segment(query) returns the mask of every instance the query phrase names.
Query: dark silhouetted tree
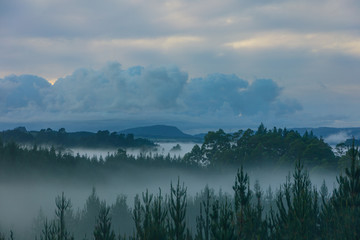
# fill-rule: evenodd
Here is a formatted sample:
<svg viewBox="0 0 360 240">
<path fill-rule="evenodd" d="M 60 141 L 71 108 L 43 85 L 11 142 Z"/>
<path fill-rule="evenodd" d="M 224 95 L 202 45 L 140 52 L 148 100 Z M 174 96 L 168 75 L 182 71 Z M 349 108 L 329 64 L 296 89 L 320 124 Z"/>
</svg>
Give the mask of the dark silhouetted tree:
<svg viewBox="0 0 360 240">
<path fill-rule="evenodd" d="M 180 183 L 180 179 L 178 178 L 177 186 L 174 188 L 171 182 L 171 184 L 169 206 L 169 211 L 171 220 L 169 224 L 169 230 L 171 238 L 172 239 L 177 240 L 181 240 L 185 239 L 186 235 L 185 236 L 186 225 L 185 221 L 187 202 L 187 193 L 186 195 L 187 190 L 184 186 L 184 183 L 181 187 Z"/>
<path fill-rule="evenodd" d="M 110 216 L 109 215 L 110 209 L 111 208 L 106 206 L 105 202 L 102 202 L 100 209 L 99 215 L 97 219 L 94 231 L 94 239 L 97 240 L 115 240 L 115 234 L 113 230 L 112 229 Z"/>
</svg>

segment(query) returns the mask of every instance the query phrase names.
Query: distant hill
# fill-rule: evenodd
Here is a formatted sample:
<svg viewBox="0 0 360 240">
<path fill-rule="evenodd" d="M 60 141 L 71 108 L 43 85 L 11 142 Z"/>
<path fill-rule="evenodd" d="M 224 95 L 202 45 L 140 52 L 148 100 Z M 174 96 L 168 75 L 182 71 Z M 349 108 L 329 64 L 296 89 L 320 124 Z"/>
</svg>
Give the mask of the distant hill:
<svg viewBox="0 0 360 240">
<path fill-rule="evenodd" d="M 174 140 L 195 141 L 199 141 L 203 140 L 201 138 L 190 135 L 183 132 L 176 127 L 175 126 L 159 125 L 152 125 L 154 126 L 149 126 L 139 127 L 127 129 L 120 131 L 120 133 L 127 134 L 132 134 L 136 137 L 140 137 L 145 138 L 161 140 Z"/>
</svg>

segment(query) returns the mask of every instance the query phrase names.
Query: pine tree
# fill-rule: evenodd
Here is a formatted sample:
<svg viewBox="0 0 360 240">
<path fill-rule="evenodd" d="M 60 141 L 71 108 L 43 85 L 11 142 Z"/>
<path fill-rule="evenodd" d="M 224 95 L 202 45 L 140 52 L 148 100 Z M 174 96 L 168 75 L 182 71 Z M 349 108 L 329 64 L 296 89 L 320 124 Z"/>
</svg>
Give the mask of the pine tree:
<svg viewBox="0 0 360 240">
<path fill-rule="evenodd" d="M 323 238 L 330 239 L 346 239 L 353 240 L 360 238 L 360 178 L 359 155 L 359 149 L 355 146 L 355 142 L 353 138 L 353 143 L 348 153 L 351 159 L 351 163 L 350 168 L 345 168 L 345 175 L 341 175 L 337 178 L 338 188 L 334 190 L 332 195 L 328 201 L 323 196 L 323 203 L 321 223 L 322 226 L 321 231 Z"/>
<path fill-rule="evenodd" d="M 161 190 L 159 190 L 159 194 L 154 199 L 151 210 L 152 221 L 151 222 L 151 231 L 149 240 L 150 239 L 159 240 L 163 240 L 167 239 L 166 223 L 166 219 L 168 211 L 167 212 L 166 205 L 166 199 L 165 202 L 161 194 Z"/>
<path fill-rule="evenodd" d="M 171 239 L 178 240 L 183 240 L 185 239 L 185 235 L 186 225 L 185 221 L 187 202 L 186 194 L 187 190 L 184 186 L 185 185 L 180 186 L 180 180 L 178 177 L 178 181 L 175 189 L 171 183 L 169 206 L 169 211 L 171 220 L 169 223 L 169 230 L 171 238 Z"/>
<path fill-rule="evenodd" d="M 152 194 L 148 194 L 148 190 L 142 195 L 142 204 L 138 195 L 135 197 L 135 201 L 133 213 L 133 217 L 135 224 L 136 231 L 135 238 L 139 240 L 157 240 L 166 239 L 168 232 L 166 226 L 167 213 L 166 204 L 166 200 L 164 201 L 160 191 L 158 197 L 157 195 L 154 199 Z"/>
<path fill-rule="evenodd" d="M 211 239 L 214 240 L 234 240 L 236 239 L 235 234 L 235 227 L 233 223 L 234 221 L 234 212 L 233 212 L 231 204 L 229 203 L 227 198 L 225 198 L 225 201 L 220 204 L 218 199 L 215 201 L 212 207 L 212 213 L 210 214 L 211 222 Z"/>
<path fill-rule="evenodd" d="M 246 213 L 247 213 L 250 207 L 251 193 L 249 185 L 250 185 L 249 178 L 249 176 L 243 171 L 243 167 L 241 165 L 241 167 L 238 171 L 235 179 L 235 183 L 233 187 L 234 193 L 234 199 L 236 219 L 236 231 L 237 239 L 243 239 L 245 236 L 244 230 L 245 230 Z"/>
<path fill-rule="evenodd" d="M 203 200 L 200 204 L 200 214 L 196 219 L 197 228 L 197 232 L 195 238 L 195 239 L 200 240 L 209 240 L 210 238 L 210 209 L 211 205 L 210 202 L 211 198 L 210 193 L 210 189 L 206 185 L 205 192 L 205 200 Z M 203 213 L 203 208 L 204 210 L 204 216 Z"/>
<path fill-rule="evenodd" d="M 60 240 L 65 240 L 72 239 L 69 232 L 66 230 L 65 219 L 65 212 L 71 208 L 71 201 L 64 196 L 64 192 L 63 191 L 61 196 L 57 196 L 55 200 L 56 206 L 57 208 L 55 212 L 57 218 L 58 226 L 58 235 L 57 239 Z"/>
<path fill-rule="evenodd" d="M 304 171 L 303 166 L 298 160 L 293 176 L 294 180 L 292 184 L 288 178 L 286 183 L 283 185 L 283 189 L 280 190 L 276 203 L 278 210 L 276 214 L 273 213 L 271 217 L 272 226 L 274 229 L 274 234 L 273 238 L 278 239 L 319 239 L 319 216 L 318 195 L 317 191 L 313 189 L 307 172 Z"/>
<path fill-rule="evenodd" d="M 107 207 L 104 201 L 101 205 L 100 211 L 94 231 L 94 236 L 95 240 L 115 240 L 115 234 L 111 226 L 111 219 L 109 216 L 110 207 Z"/>
<path fill-rule="evenodd" d="M 142 209 L 140 200 L 138 195 L 135 196 L 133 214 L 133 218 L 135 225 L 136 233 L 135 238 L 138 240 L 140 240 L 144 239 L 144 231 L 142 223 Z"/>
<path fill-rule="evenodd" d="M 236 235 L 237 239 L 266 239 L 267 235 L 267 226 L 266 221 L 262 219 L 263 206 L 261 202 L 262 194 L 259 183 L 256 181 L 255 188 L 256 205 L 254 207 L 251 202 L 253 195 L 250 189 L 250 183 L 249 176 L 243 171 L 243 167 L 241 167 L 237 174 L 233 188 L 235 195 L 235 203 L 236 225 Z"/>
</svg>

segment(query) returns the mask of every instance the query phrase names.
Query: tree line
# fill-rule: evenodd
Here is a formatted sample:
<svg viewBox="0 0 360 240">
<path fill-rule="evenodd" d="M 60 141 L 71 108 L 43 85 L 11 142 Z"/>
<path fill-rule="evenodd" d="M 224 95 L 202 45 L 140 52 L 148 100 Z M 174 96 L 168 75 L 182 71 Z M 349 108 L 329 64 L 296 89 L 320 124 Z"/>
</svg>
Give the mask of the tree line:
<svg viewBox="0 0 360 240">
<path fill-rule="evenodd" d="M 19 144 L 42 145 L 50 145 L 66 147 L 75 147 L 98 148 L 110 148 L 147 147 L 156 147 L 155 143 L 147 139 L 141 138 L 134 138 L 134 134 L 123 134 L 115 132 L 110 132 L 107 130 L 99 131 L 95 133 L 89 132 L 67 132 L 65 128 L 61 128 L 57 131 L 50 129 L 52 128 L 42 129 L 39 131 L 27 131 L 25 127 L 19 127 L 12 130 L 8 130 L 0 132 L 0 136 L 4 142 L 15 142 Z"/>
<path fill-rule="evenodd" d="M 256 131 L 250 129 L 238 131 L 234 133 L 226 133 L 221 129 L 207 133 L 201 146 L 195 145 L 191 151 L 182 157 L 174 155 L 148 154 L 144 153 L 136 156 L 129 155 L 124 148 L 120 148 L 114 153 L 110 153 L 106 156 L 73 155 L 54 145 L 46 147 L 36 144 L 26 147 L 14 141 L 0 141 L 0 176 L 15 172 L 39 171 L 50 176 L 55 170 L 57 174 L 78 175 L 96 176 L 132 166 L 141 167 L 167 167 L 184 168 L 190 170 L 212 170 L 217 171 L 223 167 L 237 167 L 241 166 L 258 168 L 282 166 L 290 167 L 294 165 L 297 159 L 301 159 L 304 165 L 311 170 L 318 169 L 337 171 L 350 166 L 346 154 L 350 147 L 344 144 L 338 144 L 336 155 L 332 149 L 323 139 L 306 132 L 302 135 L 295 131 L 275 127 L 271 130 L 266 129 L 262 123 Z M 106 139 L 121 136 L 100 131 L 93 136 L 97 136 L 99 142 L 106 142 Z M 57 131 L 48 130 L 49 134 L 61 135 L 67 133 L 61 130 Z"/>
<path fill-rule="evenodd" d="M 329 145 L 325 143 L 323 139 L 316 136 L 311 132 L 306 132 L 302 135 L 295 131 L 273 127 L 275 128 L 268 130 L 262 123 L 256 131 L 250 129 L 244 130 L 240 130 L 234 133 L 225 133 L 221 128 L 217 131 L 211 131 L 204 137 L 204 141 L 201 146 L 195 145 L 192 150 L 184 156 L 184 161 L 190 164 L 211 165 L 218 167 L 225 164 L 229 165 L 260 166 L 258 167 L 271 166 L 291 166 L 295 163 L 297 159 L 301 159 L 306 166 L 310 168 L 336 169 L 340 167 L 339 162 L 342 155 L 336 156 Z"/>
<path fill-rule="evenodd" d="M 276 193 L 272 193 L 271 189 L 264 193 L 257 181 L 251 189 L 250 178 L 241 166 L 237 172 L 233 186 L 233 194 L 216 194 L 207 187 L 202 192 L 192 199 L 187 196 L 187 188 L 178 180 L 176 184 L 170 183 L 170 193 L 163 195 L 160 189 L 158 194 L 152 194 L 147 191 L 135 197 L 132 208 L 128 207 L 125 196 L 119 196 L 115 203 L 110 206 L 104 201 L 100 201 L 94 189 L 88 198 L 82 211 L 74 212 L 71 207 L 71 201 L 63 193 L 56 198 L 55 203 L 56 207 L 54 219 L 39 218 L 37 235 L 36 239 L 51 240 L 84 239 L 109 240 L 119 239 L 144 240 L 160 239 L 193 240 L 282 239 L 360 239 L 360 179 L 359 150 L 353 146 L 347 153 L 349 164 L 345 169 L 344 173 L 337 178 L 337 186 L 330 195 L 324 183 L 319 190 L 313 186 L 308 174 L 301 161 L 297 161 L 293 173 L 279 189 Z M 16 233 L 10 232 L 9 239 L 16 239 Z M 2 233 L 0 240 L 8 239 Z"/>
</svg>

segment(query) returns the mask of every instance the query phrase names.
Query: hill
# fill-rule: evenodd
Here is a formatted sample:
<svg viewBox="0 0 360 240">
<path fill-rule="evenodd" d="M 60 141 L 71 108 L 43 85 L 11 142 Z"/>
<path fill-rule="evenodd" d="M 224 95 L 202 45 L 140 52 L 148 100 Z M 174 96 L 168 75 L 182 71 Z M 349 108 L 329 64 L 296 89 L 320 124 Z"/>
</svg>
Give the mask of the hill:
<svg viewBox="0 0 360 240">
<path fill-rule="evenodd" d="M 152 126 L 148 126 L 132 128 L 127 129 L 120 131 L 120 133 L 127 134 L 132 134 L 136 137 L 139 137 L 151 139 L 164 140 L 197 141 L 201 141 L 202 139 L 201 138 L 190 135 L 183 132 L 176 127 L 175 126 L 159 125 L 154 125 Z"/>
</svg>

